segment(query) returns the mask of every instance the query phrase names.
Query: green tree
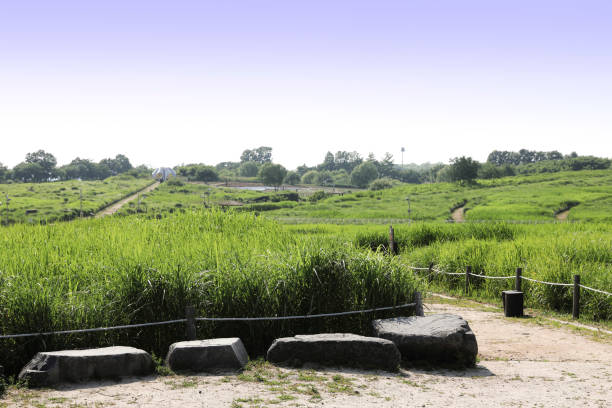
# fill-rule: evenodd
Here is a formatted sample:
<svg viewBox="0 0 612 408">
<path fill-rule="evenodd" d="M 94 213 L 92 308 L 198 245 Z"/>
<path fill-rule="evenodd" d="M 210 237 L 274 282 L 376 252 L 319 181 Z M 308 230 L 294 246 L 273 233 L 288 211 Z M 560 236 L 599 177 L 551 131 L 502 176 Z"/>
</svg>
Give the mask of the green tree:
<svg viewBox="0 0 612 408">
<path fill-rule="evenodd" d="M 375 164 L 369 161 L 360 164 L 352 171 L 351 176 L 351 182 L 355 185 L 362 188 L 367 186 L 371 181 L 375 180 L 378 176 L 378 172 Z"/>
<path fill-rule="evenodd" d="M 241 164 L 238 171 L 239 171 L 240 176 L 247 177 L 253 177 L 257 176 L 259 169 L 258 164 L 252 161 L 248 161 Z"/>
<path fill-rule="evenodd" d="M 8 168 L 1 163 L 0 164 L 0 182 L 4 181 L 7 179 L 8 173 L 9 172 Z"/>
<path fill-rule="evenodd" d="M 132 169 L 133 167 L 128 158 L 125 155 L 119 154 L 113 159 L 109 158 L 101 160 L 99 164 L 108 168 L 111 175 L 115 175 L 119 174 L 124 173 Z"/>
<path fill-rule="evenodd" d="M 324 170 L 331 171 L 335 170 L 335 160 L 334 155 L 330 152 L 328 151 L 325 156 L 323 163 L 318 166 L 319 171 L 320 170 Z"/>
<path fill-rule="evenodd" d="M 204 166 L 199 166 L 199 167 L 196 171 L 195 175 L 195 179 L 198 181 L 208 182 L 209 181 L 216 181 L 220 178 L 214 167 L 210 166 L 206 166 L 202 165 Z"/>
<path fill-rule="evenodd" d="M 38 182 L 47 181 L 53 177 L 55 168 L 57 164 L 56 158 L 50 153 L 48 153 L 43 150 L 38 150 L 38 151 L 26 154 L 25 163 L 31 164 L 35 164 L 39 165 L 42 170 L 39 173 L 37 169 L 37 177 L 34 181 Z M 34 169 L 34 166 L 29 168 Z"/>
<path fill-rule="evenodd" d="M 333 177 L 331 172 L 326 170 L 322 170 L 324 171 L 319 171 L 319 172 L 315 178 L 315 184 L 322 186 L 325 186 L 333 184 Z"/>
<path fill-rule="evenodd" d="M 308 170 L 302 177 L 301 183 L 305 184 L 314 184 L 318 174 L 318 171 L 314 170 Z"/>
<path fill-rule="evenodd" d="M 451 159 L 451 163 L 449 171 L 449 175 L 450 181 L 472 182 L 477 178 L 480 165 L 478 162 L 469 157 L 462 156 L 462 157 L 455 158 Z"/>
<path fill-rule="evenodd" d="M 13 169 L 13 179 L 17 181 L 26 182 L 40 182 L 48 180 L 48 172 L 38 163 L 33 163 L 23 162 L 16 165 Z"/>
<path fill-rule="evenodd" d="M 260 169 L 259 173 L 259 177 L 262 183 L 266 185 L 270 185 L 278 188 L 282 183 L 287 173 L 287 171 L 282 165 L 278 164 L 269 163 L 265 163 Z"/>
<path fill-rule="evenodd" d="M 300 175 L 296 172 L 292 171 L 289 171 L 285 177 L 284 182 L 286 184 L 294 186 L 300 183 L 301 179 Z"/>
<path fill-rule="evenodd" d="M 250 161 L 255 162 L 261 164 L 267 163 L 271 163 L 272 155 L 272 148 L 270 147 L 262 146 L 252 150 L 244 150 L 240 158 L 241 162 L 246 162 Z"/>
</svg>

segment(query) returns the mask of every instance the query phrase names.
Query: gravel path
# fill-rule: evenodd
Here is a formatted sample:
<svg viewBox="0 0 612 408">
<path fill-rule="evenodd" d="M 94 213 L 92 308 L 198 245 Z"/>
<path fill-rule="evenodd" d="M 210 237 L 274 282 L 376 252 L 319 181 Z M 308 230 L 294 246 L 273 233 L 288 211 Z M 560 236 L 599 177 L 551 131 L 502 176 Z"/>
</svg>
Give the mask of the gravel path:
<svg viewBox="0 0 612 408">
<path fill-rule="evenodd" d="M 480 360 L 476 368 L 461 371 L 404 369 L 397 373 L 343 369 L 290 369 L 278 368 L 263 362 L 255 363 L 242 374 L 152 377 L 65 387 L 52 390 L 10 390 L 5 406 L 57 406 L 204 407 L 302 406 L 307 407 L 413 407 L 607 407 L 612 399 L 612 344 L 607 336 L 596 341 L 567 327 L 557 328 L 538 319 L 506 319 L 499 312 L 480 307 L 476 309 L 449 304 L 427 304 L 428 313 L 456 313 L 467 319 L 478 339 Z"/>
</svg>

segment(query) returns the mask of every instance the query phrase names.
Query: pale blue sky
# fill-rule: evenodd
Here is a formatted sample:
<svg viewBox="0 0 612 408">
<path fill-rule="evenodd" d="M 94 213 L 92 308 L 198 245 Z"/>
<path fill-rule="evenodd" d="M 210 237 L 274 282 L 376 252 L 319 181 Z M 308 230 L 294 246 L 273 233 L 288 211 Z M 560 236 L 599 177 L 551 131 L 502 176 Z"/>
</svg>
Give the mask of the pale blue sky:
<svg viewBox="0 0 612 408">
<path fill-rule="evenodd" d="M 384 1 L 128 1 L 0 1 L 0 162 L 13 167 L 29 152 L 41 148 L 52 152 L 62 164 L 78 156 L 96 160 L 124 152 L 135 164 L 164 165 L 193 162 L 213 163 L 238 159 L 243 149 L 266 145 L 273 147 L 274 160 L 290 167 L 321 162 L 326 150 L 356 150 L 362 154 L 392 152 L 399 163 L 401 146 L 406 146 L 405 162 L 445 161 L 454 156 L 467 155 L 483 162 L 490 150 L 550 149 L 612 157 L 612 1 L 500 1 Z"/>
</svg>

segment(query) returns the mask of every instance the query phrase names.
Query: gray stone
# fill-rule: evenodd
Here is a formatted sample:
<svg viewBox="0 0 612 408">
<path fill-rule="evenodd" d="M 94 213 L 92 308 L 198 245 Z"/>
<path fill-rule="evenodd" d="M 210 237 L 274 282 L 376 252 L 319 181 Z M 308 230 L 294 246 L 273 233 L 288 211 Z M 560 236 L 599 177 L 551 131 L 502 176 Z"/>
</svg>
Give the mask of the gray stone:
<svg viewBox="0 0 612 408">
<path fill-rule="evenodd" d="M 217 370 L 238 370 L 243 368 L 247 363 L 249 358 L 245 348 L 242 342 L 239 338 L 218 338 L 204 340 L 186 341 L 175 343 L 170 346 L 166 360 L 167 365 L 174 371 L 186 370 L 198 372 Z"/>
<path fill-rule="evenodd" d="M 399 365 L 401 356 L 393 342 L 379 338 L 367 337 L 346 333 L 335 333 L 331 334 L 299 335 L 292 337 L 281 338 L 274 341 L 267 353 L 267 360 L 273 363 L 297 366 L 307 362 L 336 366 L 354 366 L 366 368 L 378 368 L 393 371 L 397 370 Z"/>
<path fill-rule="evenodd" d="M 397 346 L 402 356 L 402 361 L 423 362 L 465 367 L 475 365 L 478 348 L 475 336 L 467 322 L 459 316 L 450 314 L 438 314 L 424 317 L 415 316 L 376 320 L 372 322 L 375 335 L 379 337 L 393 341 Z"/>
<path fill-rule="evenodd" d="M 22 370 L 19 375 L 19 379 L 27 380 L 30 386 L 49 386 L 64 382 L 81 382 L 102 379 L 117 379 L 124 376 L 148 375 L 154 371 L 154 364 L 150 355 L 145 351 L 130 347 L 117 347 L 77 350 L 68 350 L 38 353 Z"/>
</svg>

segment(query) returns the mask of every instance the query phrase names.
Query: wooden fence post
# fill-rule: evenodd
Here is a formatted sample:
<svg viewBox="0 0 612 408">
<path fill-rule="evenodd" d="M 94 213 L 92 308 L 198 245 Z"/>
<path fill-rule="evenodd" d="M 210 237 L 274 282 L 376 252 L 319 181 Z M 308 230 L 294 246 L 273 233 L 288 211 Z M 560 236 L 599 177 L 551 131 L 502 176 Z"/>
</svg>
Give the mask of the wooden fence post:
<svg viewBox="0 0 612 408">
<path fill-rule="evenodd" d="M 521 292 L 522 269 L 522 268 L 517 268 L 516 270 L 515 287 L 515 291 Z"/>
<path fill-rule="evenodd" d="M 196 338 L 195 312 L 194 306 L 186 306 L 185 310 L 186 316 L 186 327 L 185 336 L 187 340 L 195 340 Z"/>
<path fill-rule="evenodd" d="M 467 295 L 468 295 L 469 289 L 469 276 L 471 273 L 471 266 L 467 266 L 466 268 L 465 277 L 465 285 L 464 294 Z"/>
<path fill-rule="evenodd" d="M 422 298 L 421 292 L 417 291 L 416 293 L 415 291 L 415 300 L 416 304 L 415 315 L 418 316 L 424 316 L 424 314 Z"/>
<path fill-rule="evenodd" d="M 396 243 L 395 245 L 394 234 L 394 230 L 392 226 L 393 225 L 390 225 L 389 232 L 389 253 L 390 255 L 394 255 L 397 254 Z"/>
<path fill-rule="evenodd" d="M 579 304 L 580 300 L 580 275 L 574 275 L 573 297 L 573 316 L 574 320 L 579 318 L 580 308 Z"/>
</svg>

